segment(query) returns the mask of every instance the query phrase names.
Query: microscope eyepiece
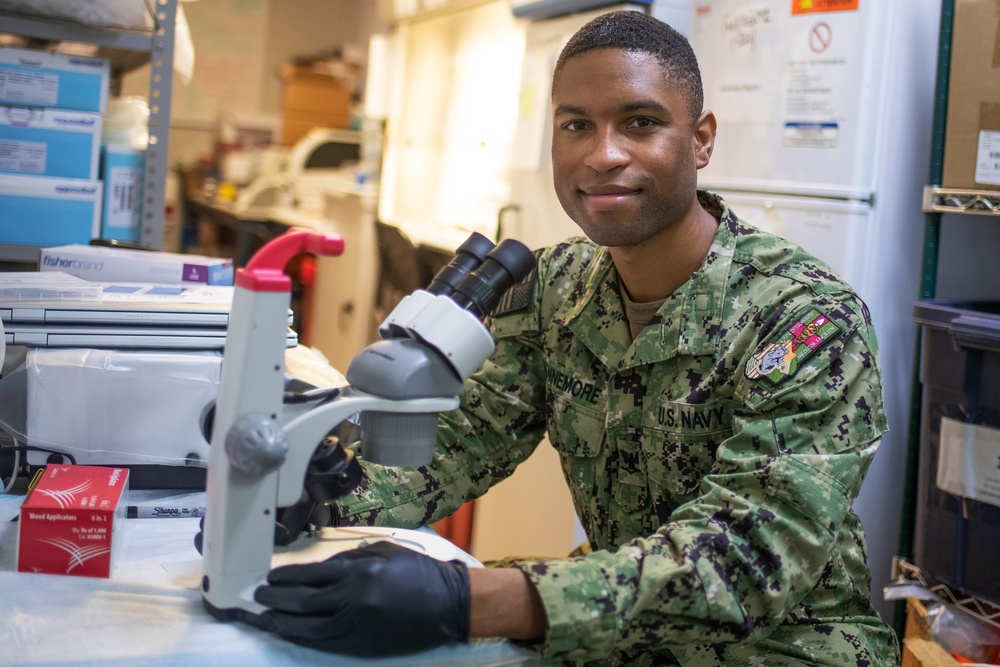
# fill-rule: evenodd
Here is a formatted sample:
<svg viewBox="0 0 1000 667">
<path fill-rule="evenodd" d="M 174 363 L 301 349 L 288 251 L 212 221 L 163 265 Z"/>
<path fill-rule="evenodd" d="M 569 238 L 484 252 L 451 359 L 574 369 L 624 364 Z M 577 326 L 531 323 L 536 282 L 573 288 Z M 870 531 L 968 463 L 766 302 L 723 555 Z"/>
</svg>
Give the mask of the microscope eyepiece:
<svg viewBox="0 0 1000 667">
<path fill-rule="evenodd" d="M 522 243 L 513 239 L 506 239 L 489 252 L 481 265 L 466 276 L 456 285 L 452 299 L 463 308 L 472 312 L 481 318 L 489 314 L 496 306 L 506 291 L 517 282 L 529 274 L 536 264 L 534 254 Z"/>
<path fill-rule="evenodd" d="M 490 239 L 481 234 L 474 232 L 458 249 L 455 256 L 448 265 L 441 269 L 432 280 L 426 291 L 436 295 L 451 296 L 459 282 L 482 263 L 495 245 Z"/>
</svg>

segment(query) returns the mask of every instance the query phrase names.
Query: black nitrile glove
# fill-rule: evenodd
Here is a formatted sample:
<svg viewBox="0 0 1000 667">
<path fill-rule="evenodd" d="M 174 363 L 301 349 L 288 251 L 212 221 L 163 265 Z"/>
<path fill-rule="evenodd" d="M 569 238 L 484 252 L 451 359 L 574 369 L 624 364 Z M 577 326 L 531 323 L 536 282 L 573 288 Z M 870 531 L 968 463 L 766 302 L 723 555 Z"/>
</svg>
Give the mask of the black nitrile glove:
<svg viewBox="0 0 1000 667">
<path fill-rule="evenodd" d="M 256 588 L 255 600 L 271 609 L 261 615 L 262 626 L 289 640 L 321 650 L 367 657 L 395 655 L 425 650 L 448 643 L 468 641 L 470 620 L 470 589 L 467 567 L 458 561 L 443 562 L 390 542 L 382 541 L 358 549 L 340 553 L 322 562 L 278 567 L 268 574 L 269 585 Z"/>
</svg>

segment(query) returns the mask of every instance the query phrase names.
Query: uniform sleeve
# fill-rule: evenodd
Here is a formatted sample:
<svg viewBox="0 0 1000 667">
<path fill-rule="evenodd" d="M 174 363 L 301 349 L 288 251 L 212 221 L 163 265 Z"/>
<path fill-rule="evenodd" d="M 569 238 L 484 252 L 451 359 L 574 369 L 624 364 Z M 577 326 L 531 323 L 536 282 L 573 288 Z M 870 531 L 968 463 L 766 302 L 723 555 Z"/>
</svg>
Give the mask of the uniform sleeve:
<svg viewBox="0 0 1000 667">
<path fill-rule="evenodd" d="M 741 360 L 735 393 L 741 407 L 734 414 L 733 434 L 719 446 L 711 473 L 704 478 L 697 498 L 678 507 L 654 534 L 625 543 L 618 551 L 599 551 L 581 558 L 519 565 L 538 589 L 549 621 L 542 650 L 547 661 L 596 660 L 616 651 L 632 652 L 680 645 L 729 643 L 762 638 L 780 624 L 817 583 L 837 544 L 838 536 L 886 425 L 881 408 L 882 385 L 877 368 L 875 341 L 868 324 L 848 328 L 798 367 L 796 374 L 773 386 L 766 378 L 751 381 L 742 373 L 749 356 Z"/>
<path fill-rule="evenodd" d="M 491 486 L 508 477 L 534 450 L 544 436 L 544 370 L 537 340 L 537 318 L 531 306 L 520 311 L 490 320 L 489 324 L 496 341 L 496 349 L 484 366 L 466 382 L 459 409 L 440 416 L 437 442 L 432 462 L 427 466 L 394 468 L 363 461 L 365 475 L 362 484 L 354 494 L 336 502 L 335 509 L 338 525 L 358 524 L 420 527 L 449 516 L 465 502 L 483 495 Z"/>
</svg>

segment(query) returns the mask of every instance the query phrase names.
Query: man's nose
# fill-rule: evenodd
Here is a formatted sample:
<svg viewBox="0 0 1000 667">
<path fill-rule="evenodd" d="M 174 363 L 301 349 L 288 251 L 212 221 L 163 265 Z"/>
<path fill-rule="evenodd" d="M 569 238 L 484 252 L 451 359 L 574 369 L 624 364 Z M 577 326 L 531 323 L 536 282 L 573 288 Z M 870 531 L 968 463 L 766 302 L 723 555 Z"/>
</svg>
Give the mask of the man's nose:
<svg viewBox="0 0 1000 667">
<path fill-rule="evenodd" d="M 585 161 L 589 167 L 600 173 L 608 172 L 628 164 L 630 159 L 624 138 L 613 128 L 605 128 L 594 133 L 593 141 Z"/>
</svg>

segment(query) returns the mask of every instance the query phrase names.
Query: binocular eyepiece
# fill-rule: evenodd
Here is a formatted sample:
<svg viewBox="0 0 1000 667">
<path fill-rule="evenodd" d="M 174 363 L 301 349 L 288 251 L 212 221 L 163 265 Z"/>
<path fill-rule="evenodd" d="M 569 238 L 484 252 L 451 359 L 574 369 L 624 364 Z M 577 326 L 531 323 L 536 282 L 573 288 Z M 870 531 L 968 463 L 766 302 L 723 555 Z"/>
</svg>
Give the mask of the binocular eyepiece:
<svg viewBox="0 0 1000 667">
<path fill-rule="evenodd" d="M 481 234 L 475 232 L 458 249 L 453 260 L 434 277 L 427 289 L 431 294 L 448 296 L 462 308 L 471 312 L 481 319 L 485 317 L 494 309 L 508 289 L 529 274 L 535 265 L 534 254 L 521 242 L 511 239 L 503 240 L 497 245 Z"/>
</svg>

